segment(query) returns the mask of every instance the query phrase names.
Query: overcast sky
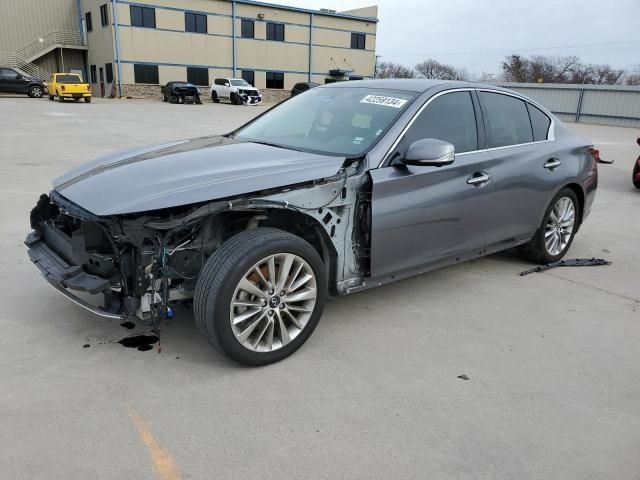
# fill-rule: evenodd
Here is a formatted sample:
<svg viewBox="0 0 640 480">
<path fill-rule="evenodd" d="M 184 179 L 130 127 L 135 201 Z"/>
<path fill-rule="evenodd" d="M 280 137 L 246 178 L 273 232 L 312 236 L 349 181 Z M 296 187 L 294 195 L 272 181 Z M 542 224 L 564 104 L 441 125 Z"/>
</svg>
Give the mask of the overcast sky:
<svg viewBox="0 0 640 480">
<path fill-rule="evenodd" d="M 466 67 L 470 73 L 482 72 L 499 73 L 501 59 L 510 53 L 560 55 L 578 55 L 585 62 L 608 63 L 617 68 L 640 67 L 640 0 L 513 0 L 509 1 L 449 0 L 275 0 L 272 2 L 314 9 L 325 8 L 343 10 L 378 4 L 379 18 L 376 53 L 384 60 L 398 62 L 410 66 L 429 57 L 460 67 Z"/>
</svg>

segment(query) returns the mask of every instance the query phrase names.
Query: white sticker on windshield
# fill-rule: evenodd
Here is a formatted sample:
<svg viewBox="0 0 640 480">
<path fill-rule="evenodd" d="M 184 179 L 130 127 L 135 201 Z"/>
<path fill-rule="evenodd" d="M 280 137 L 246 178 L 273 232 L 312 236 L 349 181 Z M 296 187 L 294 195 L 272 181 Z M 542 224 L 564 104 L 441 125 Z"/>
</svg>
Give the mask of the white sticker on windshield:
<svg viewBox="0 0 640 480">
<path fill-rule="evenodd" d="M 372 104 L 386 106 L 394 108 L 401 108 L 409 100 L 398 98 L 385 96 L 373 95 L 367 95 L 359 102 L 362 103 Z"/>
</svg>

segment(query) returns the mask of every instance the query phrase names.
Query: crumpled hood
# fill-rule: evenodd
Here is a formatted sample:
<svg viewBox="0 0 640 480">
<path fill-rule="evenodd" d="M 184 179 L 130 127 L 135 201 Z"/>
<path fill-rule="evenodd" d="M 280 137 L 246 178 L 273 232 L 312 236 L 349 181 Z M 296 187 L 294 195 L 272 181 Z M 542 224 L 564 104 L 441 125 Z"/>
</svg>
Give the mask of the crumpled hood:
<svg viewBox="0 0 640 480">
<path fill-rule="evenodd" d="M 335 175 L 343 164 L 345 158 L 319 155 L 215 136 L 175 142 L 125 152 L 97 159 L 70 171 L 55 180 L 53 184 L 55 190 L 73 203 L 98 216 L 133 213 L 185 205 L 239 195 L 311 181 Z"/>
</svg>

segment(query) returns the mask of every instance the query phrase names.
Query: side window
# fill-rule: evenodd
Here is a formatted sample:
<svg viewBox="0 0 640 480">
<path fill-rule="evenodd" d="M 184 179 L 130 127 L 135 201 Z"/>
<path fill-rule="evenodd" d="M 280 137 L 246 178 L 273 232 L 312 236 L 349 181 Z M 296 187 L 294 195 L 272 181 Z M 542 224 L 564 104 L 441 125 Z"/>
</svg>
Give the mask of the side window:
<svg viewBox="0 0 640 480">
<path fill-rule="evenodd" d="M 484 116 L 487 138 L 487 147 L 491 148 L 528 143 L 533 141 L 533 136 L 529 116 L 525 102 L 517 98 L 503 94 L 486 92 L 479 92 L 482 107 Z"/>
<path fill-rule="evenodd" d="M 536 107 L 531 104 L 527 103 L 527 106 L 532 126 L 533 133 L 533 137 L 534 141 L 542 141 L 548 139 L 548 133 L 551 122 L 551 120 L 546 114 Z"/>
<path fill-rule="evenodd" d="M 227 79 L 218 78 L 214 80 L 216 85 L 224 86 L 227 81 Z"/>
<path fill-rule="evenodd" d="M 445 141 L 454 145 L 456 153 L 478 150 L 477 128 L 472 98 L 469 91 L 448 93 L 440 96 L 433 100 L 419 115 L 408 130 L 400 143 L 397 151 L 402 152 L 406 151 L 410 144 L 418 140 L 429 138 L 433 138 Z"/>
<path fill-rule="evenodd" d="M 284 72 L 266 72 L 266 89 L 284 89 Z"/>
<path fill-rule="evenodd" d="M 2 69 L 0 70 L 2 77 L 6 80 L 16 80 L 18 75 L 19 74 L 15 71 L 11 69 Z"/>
<path fill-rule="evenodd" d="M 85 15 L 85 19 L 86 31 L 88 32 L 92 32 L 93 28 L 92 23 L 92 17 L 91 12 L 86 12 Z"/>
<path fill-rule="evenodd" d="M 131 5 L 130 8 L 130 20 L 132 26 L 150 28 L 156 28 L 155 13 L 155 8 L 143 7 Z"/>
<path fill-rule="evenodd" d="M 103 27 L 109 25 L 108 8 L 107 4 L 104 4 L 100 6 L 101 24 Z"/>
<path fill-rule="evenodd" d="M 279 23 L 267 22 L 266 27 L 266 39 L 274 41 L 284 41 L 285 33 L 285 25 Z"/>
<path fill-rule="evenodd" d="M 208 68 L 204 67 L 187 67 L 187 80 L 188 82 L 198 86 L 205 86 L 209 84 L 208 72 Z"/>
<path fill-rule="evenodd" d="M 202 33 L 207 33 L 207 19 L 206 15 L 187 12 L 185 14 L 185 32 Z"/>
<path fill-rule="evenodd" d="M 134 77 L 135 83 L 152 84 L 159 84 L 159 78 L 158 65 L 134 64 Z"/>
<path fill-rule="evenodd" d="M 91 83 L 97 83 L 97 74 L 96 65 L 91 65 L 90 68 L 90 75 Z"/>
<path fill-rule="evenodd" d="M 358 33 L 355 32 L 351 33 L 351 49 L 360 49 L 365 50 L 366 36 L 364 33 Z"/>
</svg>

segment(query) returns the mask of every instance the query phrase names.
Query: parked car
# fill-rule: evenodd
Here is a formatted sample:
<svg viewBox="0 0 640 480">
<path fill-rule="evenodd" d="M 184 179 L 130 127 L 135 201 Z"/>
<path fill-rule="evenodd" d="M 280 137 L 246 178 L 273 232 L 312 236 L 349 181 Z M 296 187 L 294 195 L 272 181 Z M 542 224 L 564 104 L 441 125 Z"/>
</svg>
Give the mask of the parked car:
<svg viewBox="0 0 640 480">
<path fill-rule="evenodd" d="M 91 85 L 83 81 L 79 75 L 70 73 L 54 73 L 47 83 L 48 95 L 50 101 L 54 100 L 56 96 L 60 102 L 70 98 L 76 101 L 83 99 L 86 103 L 90 103 L 92 98 Z"/>
<path fill-rule="evenodd" d="M 640 156 L 637 157 L 632 173 L 632 181 L 634 186 L 638 189 L 640 189 Z M 638 138 L 637 139 L 637 143 L 640 147 L 640 137 Z"/>
<path fill-rule="evenodd" d="M 319 86 L 320 84 L 312 82 L 300 82 L 295 84 L 291 91 L 291 97 L 315 87 Z"/>
<path fill-rule="evenodd" d="M 514 247 L 534 262 L 547 263 L 562 259 L 591 208 L 599 177 L 589 141 L 571 131 L 545 108 L 518 93 L 487 85 L 429 80 L 377 80 L 339 83 L 318 87 L 284 102 L 229 134 L 174 142 L 106 157 L 74 169 L 54 181 L 51 194 L 43 194 L 31 214 L 32 231 L 26 239 L 30 258 L 55 288 L 97 315 L 115 318 L 137 317 L 156 324 L 179 300 L 192 299 L 196 324 L 213 346 L 237 361 L 255 366 L 281 360 L 302 345 L 317 325 L 327 298 L 349 294 Z M 105 295 L 101 310 L 78 298 L 74 290 Z"/>
<path fill-rule="evenodd" d="M 195 85 L 187 82 L 175 81 L 173 82 L 169 82 L 161 88 L 162 98 L 163 102 L 180 103 L 192 103 L 201 104 L 202 102 L 200 98 L 200 89 Z"/>
<path fill-rule="evenodd" d="M 212 102 L 217 103 L 222 99 L 228 99 L 233 105 L 254 105 L 262 103 L 262 93 L 243 79 L 229 78 L 215 78 L 210 87 Z"/>
<path fill-rule="evenodd" d="M 46 88 L 44 82 L 38 79 L 29 76 L 14 68 L 0 67 L 0 93 L 13 93 L 26 94 L 30 97 L 35 98 L 41 98 L 44 94 Z"/>
</svg>

